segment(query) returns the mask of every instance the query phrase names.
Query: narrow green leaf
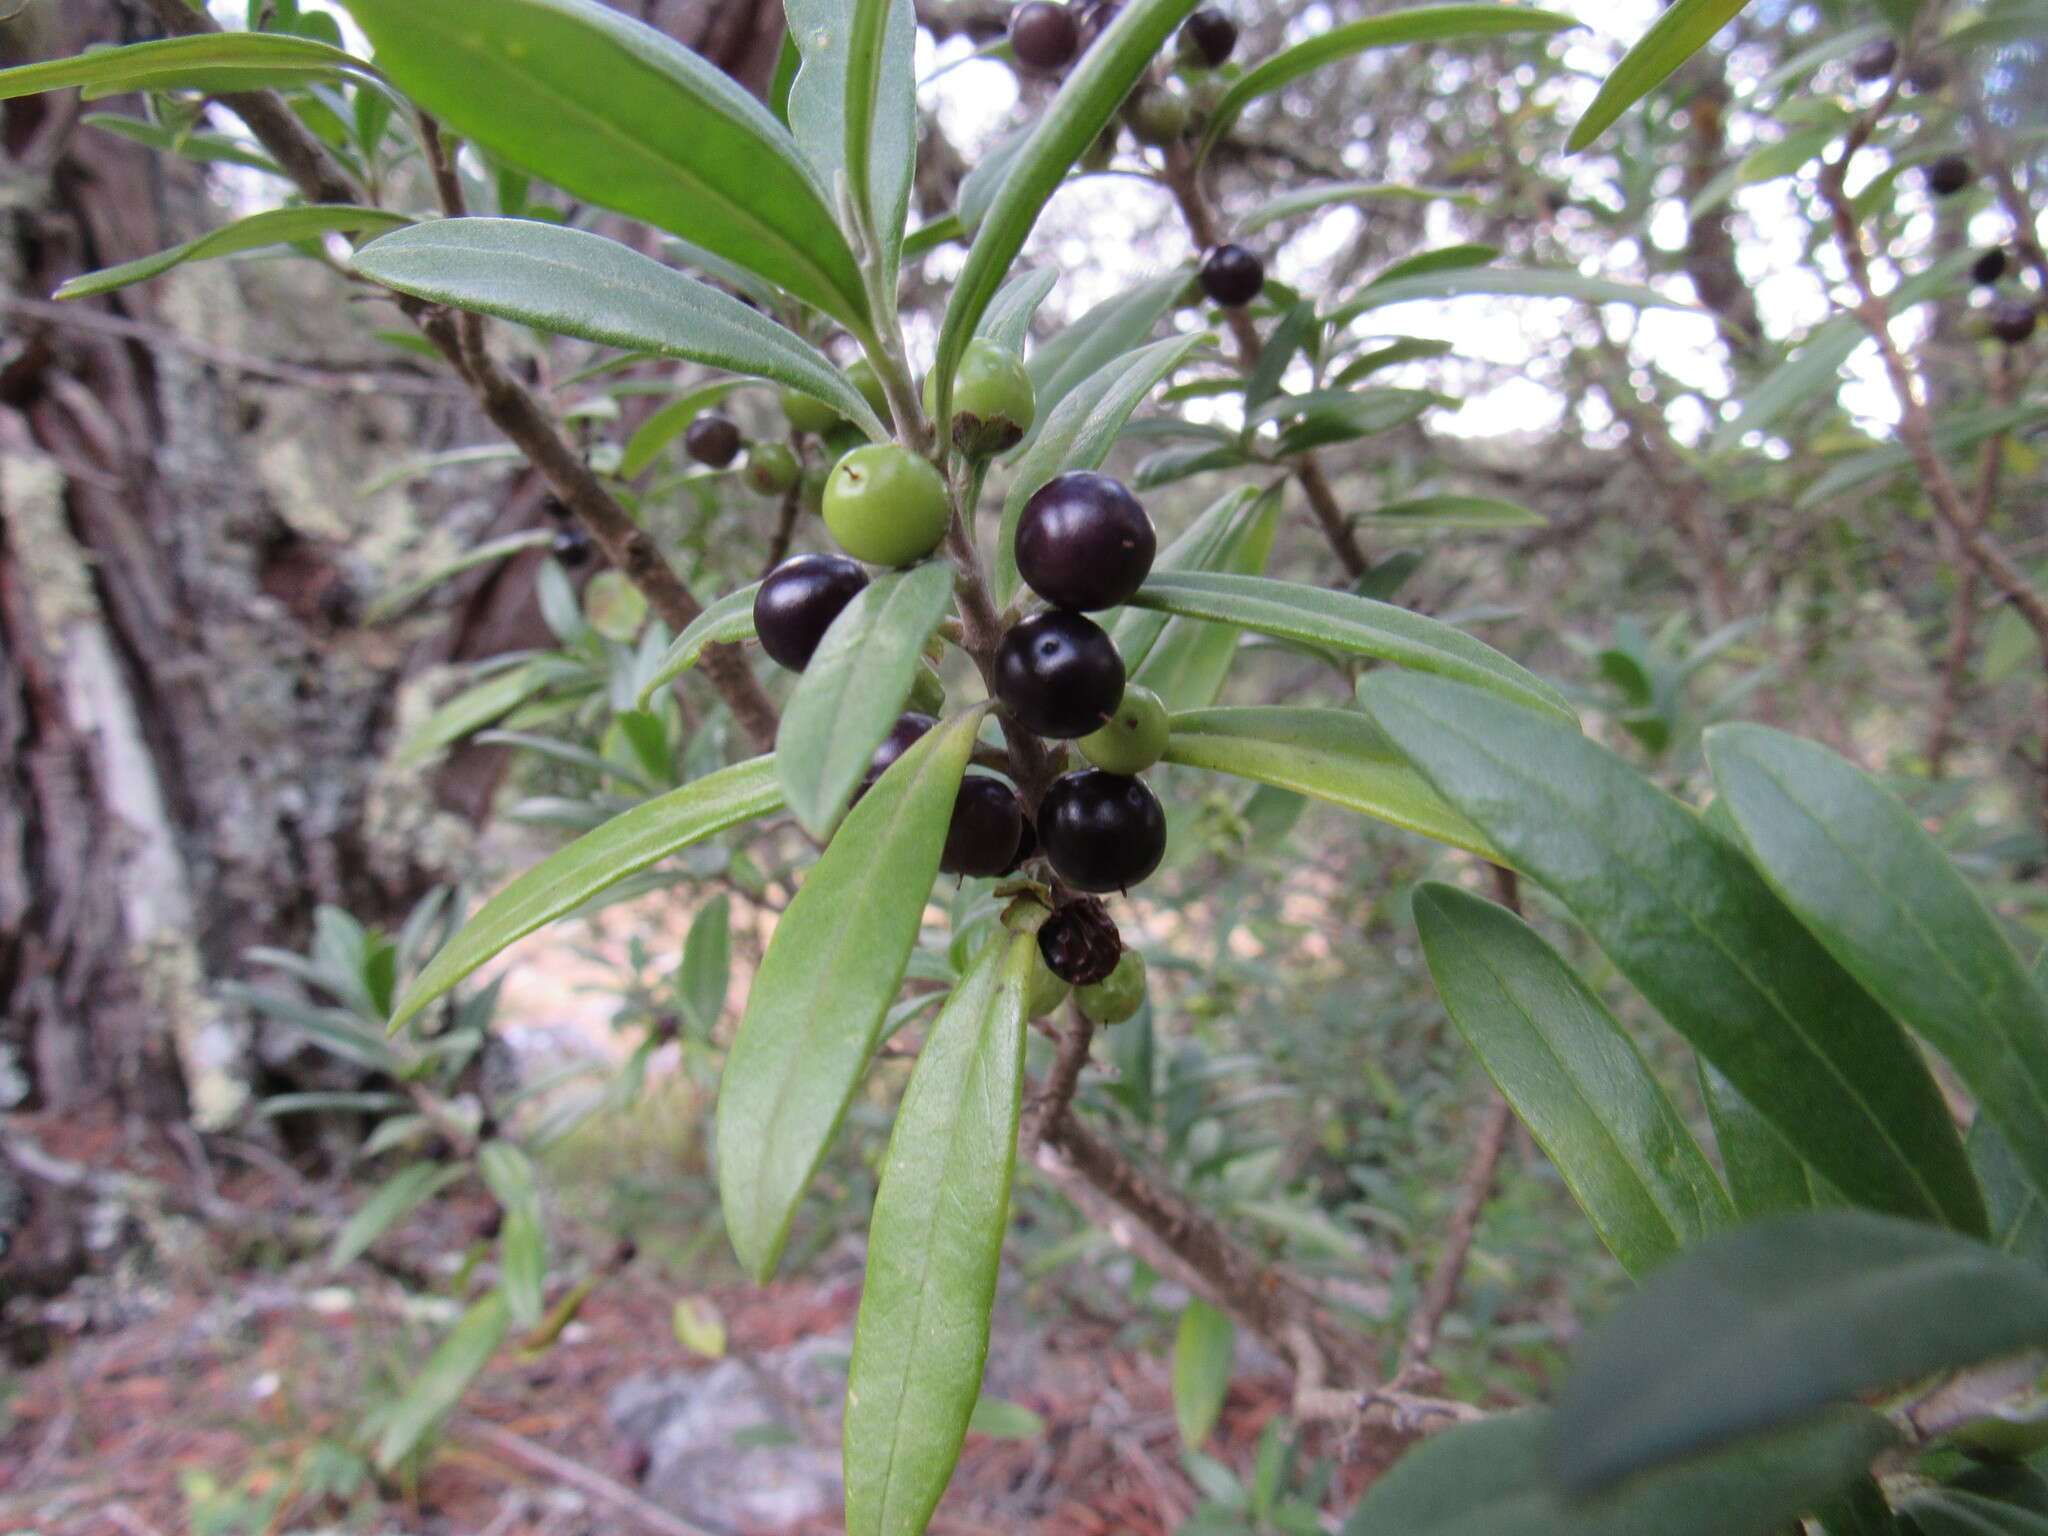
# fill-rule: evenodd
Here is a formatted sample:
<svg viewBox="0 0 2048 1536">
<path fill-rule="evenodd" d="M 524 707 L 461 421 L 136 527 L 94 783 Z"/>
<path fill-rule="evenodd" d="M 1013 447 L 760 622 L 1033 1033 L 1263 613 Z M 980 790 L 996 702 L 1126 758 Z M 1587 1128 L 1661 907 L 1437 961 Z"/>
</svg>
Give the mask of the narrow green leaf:
<svg viewBox="0 0 2048 1536">
<path fill-rule="evenodd" d="M 1260 577 L 1191 572 L 1154 573 L 1131 605 L 1240 627 L 1302 644 L 1358 654 L 1468 682 L 1567 720 L 1575 718 L 1560 693 L 1498 652 L 1458 630 L 1402 608 L 1349 594 Z"/>
<path fill-rule="evenodd" d="M 1014 547 L 1016 526 L 1028 499 L 1049 480 L 1068 471 L 1097 468 L 1106 460 L 1134 409 L 1206 336 L 1206 332 L 1168 338 L 1111 361 L 1074 388 L 1053 409 L 1020 459 L 1005 501 L 996 551 L 994 581 L 998 602 L 1007 606 L 1018 589 Z"/>
<path fill-rule="evenodd" d="M 966 973 L 928 1033 L 896 1116 L 870 1223 L 867 1266 L 847 1387 L 843 1439 L 848 1536 L 920 1536 L 945 1490 L 978 1402 L 1009 1202 L 1019 1119 L 1028 992 L 1037 959 L 1035 934 L 999 930 Z"/>
<path fill-rule="evenodd" d="M 1546 517 L 1514 503 L 1488 498 L 1450 495 L 1440 495 L 1408 499 L 1381 505 L 1357 521 L 1387 526 L 1485 530 L 1548 526 Z"/>
<path fill-rule="evenodd" d="M 1203 709 L 1174 716 L 1165 761 L 1224 773 L 1305 794 L 1486 857 L 1494 857 L 1482 834 L 1440 798 L 1365 715 L 1346 710 L 1284 707 Z"/>
<path fill-rule="evenodd" d="M 1418 202 L 1446 201 L 1461 207 L 1476 206 L 1477 200 L 1472 193 L 1446 188 L 1370 182 L 1348 182 L 1313 185 L 1285 193 L 1266 201 L 1238 222 L 1239 234 L 1249 235 L 1276 222 L 1333 205 L 1370 202 L 1382 199 Z"/>
<path fill-rule="evenodd" d="M 1884 1417 L 1862 1409 L 1840 1409 L 1819 1415 L 1785 1432 L 1670 1465 L 1591 1497 L 1569 1498 L 1546 1475 L 1543 1452 L 1557 1431 L 1547 1410 L 1523 1412 L 1460 1428 L 1422 1443 L 1376 1483 L 1346 1523 L 1345 1536 L 1721 1536 L 1773 1536 L 1862 1475 L 1870 1462 L 1896 1439 Z"/>
<path fill-rule="evenodd" d="M 1260 348 L 1255 365 L 1246 377 L 1243 394 L 1246 436 L 1260 422 L 1299 413 L 1301 407 L 1290 410 L 1290 403 L 1304 400 L 1304 396 L 1283 396 L 1275 400 L 1281 381 L 1295 354 L 1307 344 L 1313 349 L 1320 344 L 1321 331 L 1314 302 L 1305 299 L 1288 308 Z"/>
<path fill-rule="evenodd" d="M 1241 485 L 1229 490 L 1204 510 L 1182 534 L 1156 554 L 1153 573 L 1187 570 L 1213 570 L 1228 562 L 1234 549 L 1262 515 L 1253 509 L 1262 495 L 1253 486 Z M 1178 620 L 1161 611 L 1127 607 L 1118 610 L 1108 627 L 1130 674 L 1141 671 L 1155 645 L 1169 628 L 1199 622 Z"/>
<path fill-rule="evenodd" d="M 1130 679 L 1158 694 L 1169 713 L 1212 707 L 1221 696 L 1244 638 L 1235 626 L 1173 616 L 1140 664 L 1126 661 Z M 1210 567 L 1223 574 L 1262 576 L 1269 564 L 1281 521 L 1285 485 L 1276 484 L 1258 497 L 1245 517 L 1233 527 L 1217 550 Z"/>
<path fill-rule="evenodd" d="M 296 1113 L 326 1113 L 335 1112 L 385 1114 L 406 1108 L 410 1101 L 402 1095 L 382 1092 L 317 1091 L 274 1095 L 263 1100 L 254 1110 L 258 1118 L 273 1118 Z"/>
<path fill-rule="evenodd" d="M 1878 782 L 1825 747 L 1758 726 L 1724 725 L 1710 731 L 1705 742 L 1716 784 L 1765 879 L 1821 943 L 1891 1014 L 1939 1050 L 2004 1136 L 2038 1190 L 2048 1195 L 2048 1004 L 2000 925 L 1917 818 Z"/>
<path fill-rule="evenodd" d="M 580 198 L 656 225 L 750 270 L 860 331 L 870 319 L 860 271 L 821 191 L 787 131 L 767 109 L 718 68 L 656 29 L 592 0 L 349 0 L 348 7 L 376 47 L 377 62 L 410 98 L 481 147 Z"/>
<path fill-rule="evenodd" d="M 1920 1536 L 2048 1536 L 2048 1516 L 1961 1489 L 1938 1487 L 1919 1491 L 1907 1499 L 1901 1508 L 1913 1521 Z"/>
<path fill-rule="evenodd" d="M 931 731 L 902 756 L 851 811 L 779 922 L 756 975 L 723 1074 L 717 1109 L 717 1161 L 721 1204 L 735 1252 L 748 1273 L 763 1283 L 775 1269 L 802 1197 L 870 1060 L 885 1014 L 901 983 L 938 867 L 953 804 L 984 710 L 978 707 Z"/>
<path fill-rule="evenodd" d="M 1620 62 L 1573 129 L 1566 147 L 1573 154 L 1585 149 L 1630 108 L 1680 68 L 1747 5 L 1750 0 L 1675 0 Z"/>
<path fill-rule="evenodd" d="M 1188 1450 L 1197 1450 L 1207 1441 L 1220 1418 L 1233 1368 L 1236 1329 L 1228 1316 L 1199 1298 L 1192 1298 L 1182 1312 L 1175 1339 L 1172 1384 L 1173 1405 L 1182 1443 Z"/>
<path fill-rule="evenodd" d="M 1559 270 L 1475 267 L 1396 278 L 1369 285 L 1327 317 L 1334 328 L 1341 329 L 1362 314 L 1394 304 L 1422 300 L 1438 300 L 1476 295 L 1571 299 L 1590 304 L 1620 303 L 1638 307 L 1688 309 L 1693 306 L 1640 286 Z"/>
<path fill-rule="evenodd" d="M 1721 1182 L 1632 1040 L 1580 978 L 1533 929 L 1507 909 L 1448 885 L 1426 884 L 1415 893 L 1414 911 L 1430 970 L 1448 1011 L 1486 1070 L 1552 1161 L 1608 1248 L 1634 1276 L 1643 1274 L 1734 1219 Z"/>
<path fill-rule="evenodd" d="M 1983 1232 L 1983 1206 L 1941 1093 L 1906 1035 L 1803 928 L 1738 852 L 1622 759 L 1562 724 L 1468 687 L 1414 673 L 1389 671 L 1367 678 L 1359 690 L 1366 707 L 1409 760 L 1520 869 L 1559 896 L 1648 1000 L 1766 1116 L 1801 1156 L 1861 1205 Z"/>
<path fill-rule="evenodd" d="M 202 133 L 114 113 L 86 113 L 79 118 L 80 125 L 105 130 L 160 152 L 175 154 L 200 163 L 238 164 L 272 176 L 283 177 L 285 173 L 267 156 L 223 134 Z M 438 359 L 440 354 L 428 344 L 432 356 Z"/>
<path fill-rule="evenodd" d="M 332 232 L 385 231 L 410 224 L 406 216 L 377 209 L 335 204 L 282 208 L 255 214 L 176 246 L 136 260 L 75 277 L 57 288 L 52 297 L 64 300 L 95 296 L 157 276 L 181 264 L 301 240 Z"/>
<path fill-rule="evenodd" d="M 1198 0 L 1131 0 L 1074 65 L 1056 95 L 1039 117 L 977 231 L 942 321 L 934 366 L 939 379 L 935 404 L 941 421 L 949 414 L 952 379 L 968 341 L 1051 195 L 1115 113 L 1173 32 L 1194 8 Z"/>
<path fill-rule="evenodd" d="M 1025 366 L 1033 382 L 1039 431 L 1068 393 L 1112 363 L 1143 346 L 1189 288 L 1190 276 L 1183 268 L 1150 279 L 1091 308 L 1064 329 L 1034 348 Z M 1028 453 L 1037 431 L 1027 436 L 1017 456 Z"/>
<path fill-rule="evenodd" d="M 378 598 L 363 613 L 361 623 L 367 626 L 382 623 L 411 605 L 419 597 L 437 585 L 463 572 L 513 556 L 528 549 L 544 547 L 552 543 L 554 532 L 544 528 L 523 531 L 478 545 L 393 588 Z"/>
<path fill-rule="evenodd" d="M 709 1039 L 722 1013 L 731 981 L 731 945 L 730 896 L 721 892 L 705 904 L 691 922 L 677 976 L 678 998 L 702 1036 Z"/>
<path fill-rule="evenodd" d="M 268 32 L 222 31 L 86 51 L 78 55 L 0 70 L 0 101 L 71 87 L 82 87 L 87 98 L 139 91 L 197 90 L 213 93 L 292 87 L 337 79 L 341 71 L 374 76 L 371 66 L 342 50 L 315 40 Z"/>
<path fill-rule="evenodd" d="M 1979 1116 L 1966 1139 L 1966 1147 L 1984 1192 L 1991 1219 L 1991 1240 L 1998 1249 L 2048 1270 L 2048 1200 L 2028 1180 L 2010 1146 L 1987 1117 Z"/>
<path fill-rule="evenodd" d="M 1210 115 L 1197 156 L 1204 156 L 1250 103 L 1329 63 L 1377 48 L 1457 38 L 1557 32 L 1580 25 L 1567 16 L 1505 4 L 1443 4 L 1416 7 L 1379 14 L 1324 31 L 1247 69 L 1230 87 Z"/>
<path fill-rule="evenodd" d="M 714 600 L 671 644 L 637 697 L 636 707 L 645 710 L 660 689 L 694 667 L 708 644 L 738 644 L 755 638 L 753 606 L 760 585 L 757 581 Z"/>
<path fill-rule="evenodd" d="M 866 210 L 870 235 L 878 245 L 884 292 L 894 293 L 910 195 L 917 134 L 917 107 L 914 56 L 917 28 L 912 0 L 852 0 L 846 78 L 845 167 L 854 204 Z"/>
<path fill-rule="evenodd" d="M 1743 1435 L 1789 1425 L 1829 1405 L 1920 1377 L 2048 1343 L 2048 1276 L 1973 1239 L 1927 1225 L 1857 1211 L 1831 1210 L 1778 1217 L 1718 1236 L 1665 1267 L 1587 1342 L 1559 1398 L 1548 1464 L 1566 1488 L 1585 1491 Z"/>
<path fill-rule="evenodd" d="M 969 1433 L 994 1439 L 1020 1441 L 1041 1439 L 1047 1432 L 1047 1424 L 1039 1414 L 1021 1404 L 1012 1401 L 984 1396 L 978 1399 L 970 1416 L 968 1427 Z"/>
<path fill-rule="evenodd" d="M 1464 270 L 1488 265 L 1501 254 L 1500 248 L 1492 245 L 1475 243 L 1461 243 L 1426 250 L 1395 262 L 1378 272 L 1368 286 L 1441 272 Z"/>
<path fill-rule="evenodd" d="M 510 1316 L 505 1294 L 493 1290 L 471 1306 L 427 1362 L 385 1424 L 375 1455 L 379 1469 L 389 1472 L 413 1450 L 438 1421 L 458 1404 L 499 1347 L 509 1327 Z"/>
<path fill-rule="evenodd" d="M 1800 495 L 1794 505 L 1804 509 L 1878 480 L 1908 470 L 1912 465 L 1911 453 L 1905 446 L 1894 443 L 1848 456 L 1833 465 Z M 1936 448 L 1945 455 L 1961 452 L 1992 436 L 2010 431 L 2048 415 L 2048 407 L 2036 401 L 1988 410 L 1950 414 L 1936 426 L 1932 435 Z"/>
<path fill-rule="evenodd" d="M 394 1030 L 513 943 L 617 883 L 689 845 L 775 810 L 781 805 L 772 759 L 764 756 L 713 773 L 623 813 L 543 860 L 506 886 L 455 934 L 407 989 L 393 1017 Z"/>
<path fill-rule="evenodd" d="M 1429 359 L 1446 355 L 1454 349 L 1448 341 L 1403 337 L 1361 355 L 1343 367 L 1330 382 L 1337 387 L 1348 387 L 1383 369 L 1412 361 Z"/>
<path fill-rule="evenodd" d="M 600 343 L 778 381 L 832 404 L 873 436 L 886 436 L 875 414 L 838 368 L 801 338 L 732 296 L 682 275 L 616 241 L 584 231 L 533 221 L 465 217 L 418 225 L 381 238 L 358 251 L 351 264 L 362 275 L 398 291 Z"/>
<path fill-rule="evenodd" d="M 443 1165 L 423 1162 L 404 1167 L 374 1191 L 343 1225 L 330 1248 L 328 1264 L 331 1271 L 342 1268 L 366 1251 L 375 1241 L 433 1195 L 468 1173 L 468 1164 Z"/>
<path fill-rule="evenodd" d="M 650 466 L 668 444 L 685 431 L 698 414 L 717 405 L 739 385 L 736 380 L 722 380 L 687 392 L 670 401 L 643 422 L 628 439 L 622 454 L 618 471 L 619 479 L 634 480 Z"/>
<path fill-rule="evenodd" d="M 511 1322 L 524 1329 L 538 1325 L 544 1312 L 548 1246 L 547 1235 L 536 1206 L 509 1210 L 503 1218 L 498 1240 L 500 1288 L 507 1301 Z"/>
<path fill-rule="evenodd" d="M 1736 1211 L 1748 1220 L 1811 1209 L 1822 1204 L 1814 1175 L 1764 1116 L 1713 1065 L 1702 1058 L 1697 1061 L 1701 1088 Z"/>
<path fill-rule="evenodd" d="M 945 614 L 951 599 L 954 569 L 941 558 L 906 571 L 888 573 L 871 582 L 836 617 L 795 686 L 779 723 L 775 760 L 786 803 L 805 829 L 821 840 L 830 833 L 867 770 L 871 758 L 900 713 L 920 665 L 924 647 Z"/>
<path fill-rule="evenodd" d="M 1057 282 L 1058 272 L 1052 268 L 1021 270 L 1002 287 L 984 313 L 977 329 L 978 335 L 1009 351 L 1022 353 L 1028 336 L 1032 319 Z M 1047 408 L 1041 397 L 1039 403 L 1041 411 Z"/>
<path fill-rule="evenodd" d="M 401 768 L 416 766 L 454 743 L 497 720 L 545 686 L 547 674 L 530 665 L 514 668 L 465 690 L 441 705 L 405 737 L 394 752 L 394 765 Z"/>
</svg>

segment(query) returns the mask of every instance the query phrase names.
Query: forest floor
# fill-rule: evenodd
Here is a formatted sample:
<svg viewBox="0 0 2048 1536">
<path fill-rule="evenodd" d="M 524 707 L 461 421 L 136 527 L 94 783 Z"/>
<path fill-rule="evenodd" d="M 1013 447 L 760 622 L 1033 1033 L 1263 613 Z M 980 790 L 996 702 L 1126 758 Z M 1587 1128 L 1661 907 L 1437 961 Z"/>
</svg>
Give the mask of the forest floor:
<svg viewBox="0 0 2048 1536">
<path fill-rule="evenodd" d="M 278 1536 L 307 1531 L 406 1532 L 418 1536 L 745 1536 L 838 1530 L 834 1393 L 816 1389 L 842 1358 L 858 1296 L 857 1254 L 833 1249 L 802 1278 L 767 1286 L 715 1285 L 697 1295 L 726 1329 L 721 1360 L 684 1348 L 672 1322 L 678 1287 L 643 1258 L 608 1276 L 551 1348 L 501 1351 L 418 1470 L 390 1481 L 367 1475 L 365 1419 L 390 1402 L 435 1330 L 402 1259 L 330 1273 L 320 1258 L 198 1223 L 167 1219 L 129 1259 L 43 1310 L 48 1355 L 0 1384 L 0 1529 L 52 1536 Z M 1021 1439 L 974 1435 L 933 1529 L 940 1536 L 1029 1531 L 1055 1536 L 1151 1536 L 1176 1530 L 1201 1501 L 1180 1453 L 1166 1353 L 1124 1319 L 1057 1292 L 999 1314 L 988 1389 L 1029 1414 Z M 282 1169 L 209 1167 L 172 1146 L 120 1154 L 113 1129 L 75 1123 L 23 1125 L 51 1154 L 95 1167 L 123 1164 L 168 1188 L 203 1183 L 215 1208 L 267 1213 L 305 1201 Z M 1270 1363 L 1242 1356 L 1209 1454 L 1249 1477 L 1263 1427 L 1286 1407 L 1286 1381 Z M 1332 1492 L 1340 1509 L 1394 1448 L 1346 1448 Z M 461 1246 L 461 1232 L 399 1229 L 378 1251 L 401 1255 Z M 437 1202 L 417 1222 L 465 1219 Z"/>
</svg>

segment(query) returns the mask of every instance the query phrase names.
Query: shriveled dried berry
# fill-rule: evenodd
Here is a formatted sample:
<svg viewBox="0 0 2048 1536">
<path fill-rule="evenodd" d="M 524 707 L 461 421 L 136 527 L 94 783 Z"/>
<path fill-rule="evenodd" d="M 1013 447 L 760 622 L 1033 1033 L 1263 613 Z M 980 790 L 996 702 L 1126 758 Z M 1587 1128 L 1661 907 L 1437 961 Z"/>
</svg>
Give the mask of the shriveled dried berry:
<svg viewBox="0 0 2048 1536">
<path fill-rule="evenodd" d="M 1090 896 L 1067 902 L 1052 913 L 1037 932 L 1041 955 L 1054 976 L 1074 986 L 1094 985 L 1112 975 L 1124 950 L 1120 935 L 1104 903 Z"/>
</svg>

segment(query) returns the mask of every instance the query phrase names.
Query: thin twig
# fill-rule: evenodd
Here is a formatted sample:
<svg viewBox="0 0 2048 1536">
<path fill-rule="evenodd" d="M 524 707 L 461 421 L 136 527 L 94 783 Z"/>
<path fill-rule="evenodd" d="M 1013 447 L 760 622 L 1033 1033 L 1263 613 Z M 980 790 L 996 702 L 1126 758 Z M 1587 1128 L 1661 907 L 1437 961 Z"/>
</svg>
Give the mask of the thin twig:
<svg viewBox="0 0 2048 1536">
<path fill-rule="evenodd" d="M 466 1412 L 456 1419 L 456 1431 L 535 1471 L 607 1503 L 659 1536 L 731 1536 L 724 1528 L 696 1523 L 670 1513 L 618 1482 L 510 1430 Z"/>
<path fill-rule="evenodd" d="M 1034 1155 L 1048 1128 L 1068 1114 L 1091 1048 L 1096 1025 L 1077 1004 L 1069 1001 L 1069 1025 L 1059 1036 L 1054 1062 L 1027 1115 L 1023 1135 L 1025 1155 Z"/>
<path fill-rule="evenodd" d="M 1458 1293 L 1481 1211 L 1493 1191 L 1500 1159 L 1515 1117 L 1510 1105 L 1495 1093 L 1460 1181 L 1459 1197 L 1449 1219 L 1442 1248 L 1406 1330 L 1393 1384 L 1396 1389 L 1410 1388 L 1428 1375 L 1428 1358 L 1435 1347 L 1443 1321 Z"/>
</svg>

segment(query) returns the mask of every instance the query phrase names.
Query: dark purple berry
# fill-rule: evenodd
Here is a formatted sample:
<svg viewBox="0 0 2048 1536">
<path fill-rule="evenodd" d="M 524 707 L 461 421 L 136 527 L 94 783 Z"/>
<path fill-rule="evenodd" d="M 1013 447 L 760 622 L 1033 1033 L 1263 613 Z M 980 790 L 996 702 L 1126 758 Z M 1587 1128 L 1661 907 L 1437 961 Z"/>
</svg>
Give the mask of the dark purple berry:
<svg viewBox="0 0 2048 1536">
<path fill-rule="evenodd" d="M 867 586 L 869 578 L 859 563 L 843 556 L 812 554 L 793 557 L 781 563 L 763 580 L 756 594 L 753 610 L 757 637 L 770 657 L 788 670 L 804 671 L 827 629 L 847 604 Z"/>
<path fill-rule="evenodd" d="M 545 515 L 554 520 L 566 523 L 572 519 L 573 513 L 566 503 L 552 493 L 544 496 L 541 506 Z"/>
<path fill-rule="evenodd" d="M 1039 948 L 1049 970 L 1060 980 L 1076 986 L 1094 985 L 1106 979 L 1114 970 L 1123 952 L 1121 937 L 1104 903 L 1092 897 L 1080 897 L 1061 906 L 1047 918 L 1037 933 Z"/>
<path fill-rule="evenodd" d="M 1977 285 L 1989 287 L 1998 283 L 2005 275 L 2008 268 L 2008 255 L 2004 249 L 1995 247 L 1984 252 L 1978 257 L 1972 268 L 1972 278 Z"/>
<path fill-rule="evenodd" d="M 1072 60 L 1079 48 L 1079 28 L 1074 14 L 1067 5 L 1048 0 L 1026 0 L 1011 10 L 1008 32 L 1010 43 L 1019 63 L 1030 69 L 1049 73 L 1061 70 Z"/>
<path fill-rule="evenodd" d="M 588 533 L 579 527 L 570 527 L 562 530 L 555 535 L 551 545 L 551 552 L 556 561 L 566 568 L 580 567 L 588 561 L 592 552 L 592 543 Z"/>
<path fill-rule="evenodd" d="M 1057 476 L 1038 490 L 1025 504 L 1016 529 L 1014 551 L 1019 575 L 1038 595 L 1057 607 L 1087 612 L 1105 610 L 1128 601 L 1148 576 L 1156 551 L 1155 527 L 1141 504 L 1118 480 L 1095 472 L 1076 471 Z"/>
<path fill-rule="evenodd" d="M 2021 298 L 2005 298 L 1991 305 L 1989 324 L 1991 334 L 2000 341 L 2010 346 L 2022 345 L 2035 334 L 2038 322 L 2038 311 L 2032 300 Z"/>
<path fill-rule="evenodd" d="M 743 439 L 737 424 L 724 415 L 714 412 L 705 412 L 693 419 L 685 431 L 685 445 L 690 457 L 712 468 L 725 468 L 733 462 L 743 448 Z"/>
<path fill-rule="evenodd" d="M 1007 875 L 1015 872 L 1028 860 L 1036 854 L 1038 846 L 1035 830 L 1031 818 L 1023 817 L 1021 825 L 1021 834 L 1011 862 L 1001 873 Z"/>
<path fill-rule="evenodd" d="M 1925 173 L 1927 186 L 1937 196 L 1946 197 L 1954 195 L 1968 187 L 1975 178 L 1974 170 L 1968 158 L 1958 153 L 1940 157 L 1929 164 Z"/>
<path fill-rule="evenodd" d="M 907 710 L 900 715 L 882 742 L 875 750 L 856 797 L 870 787 L 914 744 L 938 723 L 933 715 Z"/>
<path fill-rule="evenodd" d="M 1114 22 L 1121 11 L 1121 5 L 1112 0 L 1090 0 L 1077 13 L 1079 32 L 1079 47 L 1082 52 L 1088 50 Z"/>
<path fill-rule="evenodd" d="M 1011 867 L 1021 840 L 1023 824 L 1022 807 L 1013 788 L 988 775 L 970 774 L 963 779 L 955 802 L 940 863 L 941 872 L 958 876 L 995 876 Z"/>
<path fill-rule="evenodd" d="M 1166 847 L 1166 820 L 1158 798 L 1142 780 L 1091 769 L 1063 776 L 1050 787 L 1040 804 L 1037 830 L 1050 864 L 1063 881 L 1076 889 L 1094 893 L 1126 889 L 1141 882 L 1158 867 Z"/>
<path fill-rule="evenodd" d="M 1000 641 L 995 660 L 995 691 L 999 702 L 1020 725 L 1039 736 L 1070 740 L 1091 733 L 1109 719 L 1122 699 L 1126 669 L 1111 639 L 1097 624 L 1075 613 L 1057 611 L 1028 617 L 1011 628 Z"/>
<path fill-rule="evenodd" d="M 1240 34 L 1236 23 L 1220 10 L 1204 7 L 1192 13 L 1182 27 L 1183 37 L 1199 59 L 1212 69 L 1228 61 L 1235 48 Z"/>
<path fill-rule="evenodd" d="M 1949 82 L 1949 72 L 1946 65 L 1935 59 L 1925 59 L 1910 67 L 1906 77 L 1906 85 L 1911 93 L 1923 95 L 1941 91 Z"/>
<path fill-rule="evenodd" d="M 1899 55 L 1897 43 L 1888 37 L 1867 45 L 1855 54 L 1851 63 L 1852 74 L 1858 82 L 1871 83 L 1889 78 L 1896 67 Z"/>
<path fill-rule="evenodd" d="M 1226 244 L 1211 249 L 1203 258 L 1199 271 L 1201 286 L 1210 299 L 1224 308 L 1238 308 L 1250 304 L 1263 288 L 1265 276 L 1263 261 L 1245 246 Z"/>
</svg>

